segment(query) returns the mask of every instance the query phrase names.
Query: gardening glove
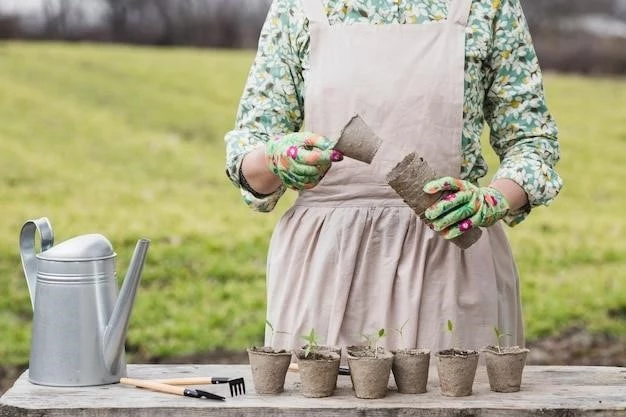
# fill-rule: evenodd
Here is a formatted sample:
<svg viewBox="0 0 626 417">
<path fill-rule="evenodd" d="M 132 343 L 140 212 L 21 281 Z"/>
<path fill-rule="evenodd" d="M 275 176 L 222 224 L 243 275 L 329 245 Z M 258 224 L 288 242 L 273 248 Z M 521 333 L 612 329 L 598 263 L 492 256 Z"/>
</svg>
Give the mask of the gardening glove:
<svg viewBox="0 0 626 417">
<path fill-rule="evenodd" d="M 332 162 L 343 160 L 343 155 L 339 152 L 332 149 L 333 143 L 329 138 L 309 132 L 296 132 L 273 138 L 267 142 L 265 151 L 266 161 L 269 170 L 279 177 L 286 187 L 296 190 L 310 189 L 319 183 L 330 167 Z"/>
<path fill-rule="evenodd" d="M 464 233 L 472 228 L 481 226 L 486 227 L 505 217 L 509 210 L 509 203 L 501 192 L 491 187 L 479 187 L 470 182 L 451 177 L 444 177 L 428 182 L 422 189 L 429 194 L 444 193 L 442 198 L 427 209 L 424 215 L 429 226 L 439 233 L 446 239 L 452 239 Z"/>
</svg>

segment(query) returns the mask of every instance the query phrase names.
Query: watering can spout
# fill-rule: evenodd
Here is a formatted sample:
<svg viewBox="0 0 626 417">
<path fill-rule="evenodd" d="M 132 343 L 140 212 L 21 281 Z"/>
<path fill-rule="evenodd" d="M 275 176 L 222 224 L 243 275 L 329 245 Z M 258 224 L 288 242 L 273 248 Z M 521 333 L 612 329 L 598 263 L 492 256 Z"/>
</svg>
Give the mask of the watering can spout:
<svg viewBox="0 0 626 417">
<path fill-rule="evenodd" d="M 115 305 L 104 332 L 103 341 L 103 350 L 106 368 L 111 370 L 116 365 L 123 350 L 129 321 L 136 293 L 150 242 L 148 239 L 140 239 L 137 244 Z"/>
</svg>

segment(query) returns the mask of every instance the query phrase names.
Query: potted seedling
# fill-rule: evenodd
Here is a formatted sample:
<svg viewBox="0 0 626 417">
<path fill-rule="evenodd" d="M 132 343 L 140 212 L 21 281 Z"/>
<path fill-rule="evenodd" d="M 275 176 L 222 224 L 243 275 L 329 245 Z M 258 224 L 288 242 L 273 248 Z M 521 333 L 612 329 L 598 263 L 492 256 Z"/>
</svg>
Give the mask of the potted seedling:
<svg viewBox="0 0 626 417">
<path fill-rule="evenodd" d="M 474 350 L 467 350 L 456 348 L 453 321 L 447 320 L 447 329 L 451 336 L 452 344 L 451 348 L 438 351 L 435 355 L 440 384 L 441 393 L 446 396 L 458 397 L 471 395 L 479 356 L 478 352 Z"/>
<path fill-rule="evenodd" d="M 301 391 L 304 396 L 316 398 L 331 396 L 336 386 L 340 362 L 340 353 L 319 344 L 317 335 L 314 328 L 309 333 L 302 338 L 307 342 L 305 346 L 297 350 L 295 354 L 298 361 L 298 366 L 301 384 Z"/>
<path fill-rule="evenodd" d="M 393 329 L 399 334 L 401 342 L 401 348 L 392 352 L 394 356 L 392 367 L 392 371 L 396 384 L 399 393 L 410 394 L 425 393 L 428 379 L 430 356 L 430 351 L 426 349 L 407 349 L 404 339 L 404 328 L 408 322 L 408 320 L 398 329 Z"/>
<path fill-rule="evenodd" d="M 372 399 L 385 397 L 388 390 L 388 386 L 393 360 L 393 354 L 378 344 L 385 335 L 385 330 L 382 328 L 372 335 L 364 335 L 365 344 L 361 345 L 355 345 L 347 347 L 347 358 L 352 382 L 356 398 Z"/>
<path fill-rule="evenodd" d="M 314 329 L 310 330 L 309 334 L 302 336 L 303 339 L 306 343 L 300 349 L 311 351 L 331 351 L 337 353 L 341 359 L 342 348 L 341 346 L 323 345 L 318 342 L 318 336 Z"/>
<path fill-rule="evenodd" d="M 261 394 L 277 394 L 283 391 L 286 374 L 288 370 L 292 355 L 290 351 L 284 349 L 276 348 L 274 339 L 276 334 L 288 334 L 284 331 L 276 331 L 270 321 L 266 319 L 266 324 L 269 328 L 271 332 L 270 342 L 268 346 L 258 347 L 253 346 L 247 349 L 254 384 L 256 393 Z"/>
<path fill-rule="evenodd" d="M 522 375 L 529 349 L 518 347 L 520 346 L 502 346 L 502 339 L 509 334 L 501 331 L 498 327 L 494 327 L 494 331 L 496 339 L 496 345 L 489 345 L 481 350 L 485 353 L 485 360 L 488 377 L 491 390 L 495 392 L 516 392 L 520 390 Z"/>
</svg>

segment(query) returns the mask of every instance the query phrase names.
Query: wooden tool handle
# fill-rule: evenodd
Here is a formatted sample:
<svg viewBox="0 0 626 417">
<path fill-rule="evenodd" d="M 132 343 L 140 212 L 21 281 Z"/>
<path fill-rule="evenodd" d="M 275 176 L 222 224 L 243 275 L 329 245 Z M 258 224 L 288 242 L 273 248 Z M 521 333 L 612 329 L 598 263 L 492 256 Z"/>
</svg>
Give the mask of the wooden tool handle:
<svg viewBox="0 0 626 417">
<path fill-rule="evenodd" d="M 183 377 L 179 378 L 161 379 L 151 380 L 151 381 L 163 384 L 176 385 L 204 385 L 213 383 L 213 378 L 209 377 Z"/>
<path fill-rule="evenodd" d="M 157 382 L 138 379 L 128 378 L 121 378 L 120 381 L 121 384 L 132 385 L 138 387 L 145 388 L 156 391 L 161 392 L 184 396 L 184 388 Z"/>
</svg>

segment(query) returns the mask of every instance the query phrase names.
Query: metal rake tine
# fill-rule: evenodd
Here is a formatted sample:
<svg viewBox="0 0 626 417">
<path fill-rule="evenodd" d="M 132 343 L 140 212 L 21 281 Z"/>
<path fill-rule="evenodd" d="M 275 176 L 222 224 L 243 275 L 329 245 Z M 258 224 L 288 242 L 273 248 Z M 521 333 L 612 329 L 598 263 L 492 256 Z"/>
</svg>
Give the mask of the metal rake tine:
<svg viewBox="0 0 626 417">
<path fill-rule="evenodd" d="M 245 388 L 245 383 L 243 378 L 235 378 L 237 379 L 232 379 L 228 381 L 230 390 L 231 397 L 237 396 L 241 394 L 245 394 L 246 393 Z"/>
</svg>

